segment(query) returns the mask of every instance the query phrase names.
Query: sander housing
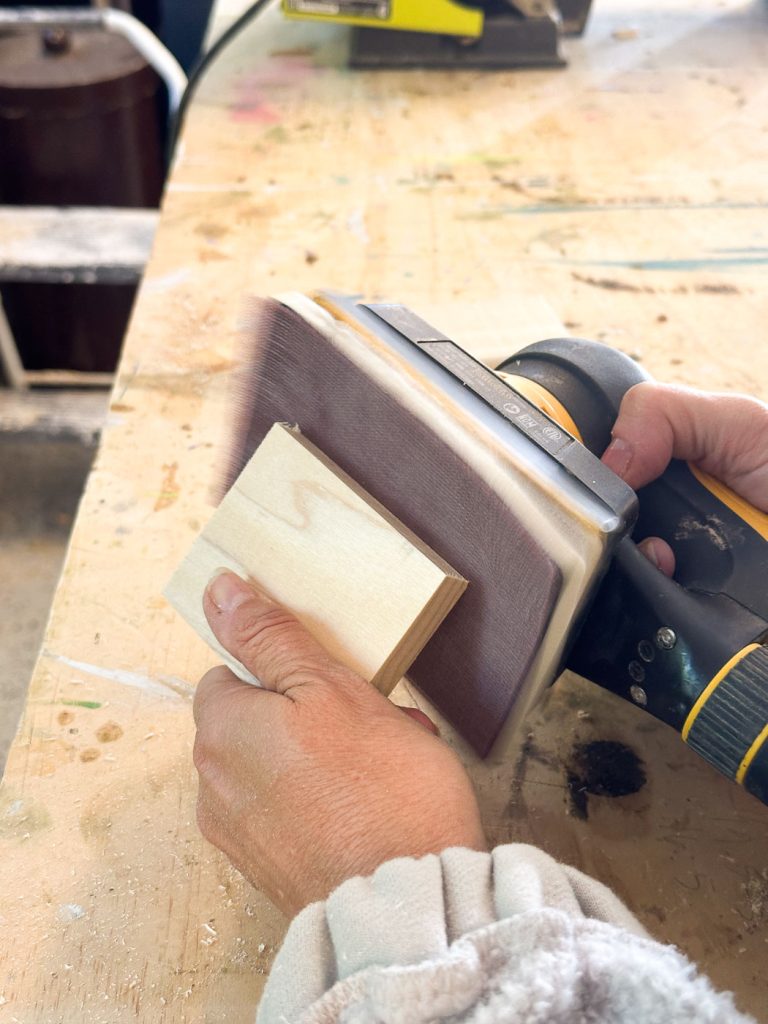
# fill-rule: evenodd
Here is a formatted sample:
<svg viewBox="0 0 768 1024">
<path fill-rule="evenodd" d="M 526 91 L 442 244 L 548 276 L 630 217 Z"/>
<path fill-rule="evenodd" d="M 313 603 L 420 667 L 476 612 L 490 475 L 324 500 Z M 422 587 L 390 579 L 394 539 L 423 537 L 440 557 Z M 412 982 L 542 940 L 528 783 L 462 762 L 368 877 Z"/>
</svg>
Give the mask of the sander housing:
<svg viewBox="0 0 768 1024">
<path fill-rule="evenodd" d="M 694 750 L 765 803 L 768 796 L 768 517 L 693 466 L 674 460 L 662 477 L 635 493 L 600 461 L 625 392 L 648 375 L 629 357 L 596 342 L 565 338 L 531 344 L 493 371 L 402 305 L 362 303 L 325 292 L 312 297 L 293 294 L 263 303 L 247 373 L 231 476 L 233 480 L 275 421 L 296 424 L 305 436 L 469 580 L 469 588 L 410 668 L 409 677 L 482 757 L 495 745 L 515 742 L 517 726 L 529 708 L 566 667 L 610 690 L 672 726 Z M 658 535 L 673 546 L 677 564 L 674 580 L 665 576 L 637 550 L 637 542 Z"/>
</svg>

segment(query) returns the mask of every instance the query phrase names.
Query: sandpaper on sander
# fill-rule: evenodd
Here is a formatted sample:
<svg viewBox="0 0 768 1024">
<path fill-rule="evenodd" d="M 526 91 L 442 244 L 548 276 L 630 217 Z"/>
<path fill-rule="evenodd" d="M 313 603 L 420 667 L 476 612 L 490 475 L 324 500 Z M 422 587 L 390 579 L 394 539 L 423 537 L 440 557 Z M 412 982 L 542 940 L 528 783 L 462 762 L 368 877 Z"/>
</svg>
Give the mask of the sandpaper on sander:
<svg viewBox="0 0 768 1024">
<path fill-rule="evenodd" d="M 625 391 L 647 375 L 630 358 L 597 343 L 565 339 L 531 345 L 493 372 L 402 305 L 361 303 L 325 292 L 311 297 L 295 294 L 263 302 L 245 378 L 230 484 L 276 421 L 297 424 L 305 436 L 471 582 L 466 592 L 416 660 L 407 674 L 481 756 L 513 737 L 520 719 L 566 666 L 625 697 L 673 726 L 709 761 L 768 803 L 768 647 L 768 518 L 684 463 L 674 463 L 662 479 L 637 495 L 599 461 Z M 635 526 L 635 540 L 658 534 L 673 543 L 678 561 L 677 581 L 669 580 L 644 559 L 629 536 Z"/>
</svg>

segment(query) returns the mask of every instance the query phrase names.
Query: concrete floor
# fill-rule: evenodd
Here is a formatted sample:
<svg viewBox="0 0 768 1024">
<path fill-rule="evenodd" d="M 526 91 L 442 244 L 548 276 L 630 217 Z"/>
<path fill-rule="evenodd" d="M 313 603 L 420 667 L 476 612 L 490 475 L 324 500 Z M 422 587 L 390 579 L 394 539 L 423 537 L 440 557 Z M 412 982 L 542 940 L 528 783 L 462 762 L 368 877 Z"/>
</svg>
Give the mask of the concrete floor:
<svg viewBox="0 0 768 1024">
<path fill-rule="evenodd" d="M 66 549 L 67 535 L 44 534 L 24 538 L 0 536 L 0 578 L 3 588 L 3 613 L 0 619 L 0 773 L 4 766 L 8 749 L 15 733 L 24 702 L 30 677 L 42 639 L 47 617 Z"/>
<path fill-rule="evenodd" d="M 37 393 L 21 396 L 0 389 L 0 587 L 2 591 L 2 614 L 0 618 L 0 773 L 4 765 L 24 704 L 30 676 L 41 644 L 52 600 L 59 577 L 74 516 L 93 457 L 98 433 L 106 410 L 107 394 Z"/>
</svg>

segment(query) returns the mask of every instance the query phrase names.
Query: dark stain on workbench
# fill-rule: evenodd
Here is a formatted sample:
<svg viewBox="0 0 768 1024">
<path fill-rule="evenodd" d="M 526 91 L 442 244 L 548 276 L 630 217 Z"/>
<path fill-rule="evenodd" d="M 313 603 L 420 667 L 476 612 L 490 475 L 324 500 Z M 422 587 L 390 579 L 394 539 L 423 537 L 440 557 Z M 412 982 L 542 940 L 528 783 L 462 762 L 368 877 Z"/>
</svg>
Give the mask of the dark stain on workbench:
<svg viewBox="0 0 768 1024">
<path fill-rule="evenodd" d="M 621 797 L 638 792 L 647 782 L 645 767 L 641 759 L 631 748 L 620 742 L 603 740 L 576 744 L 571 751 L 570 759 L 566 766 L 566 779 L 570 798 L 572 815 L 583 820 L 588 818 L 588 796 Z"/>
</svg>

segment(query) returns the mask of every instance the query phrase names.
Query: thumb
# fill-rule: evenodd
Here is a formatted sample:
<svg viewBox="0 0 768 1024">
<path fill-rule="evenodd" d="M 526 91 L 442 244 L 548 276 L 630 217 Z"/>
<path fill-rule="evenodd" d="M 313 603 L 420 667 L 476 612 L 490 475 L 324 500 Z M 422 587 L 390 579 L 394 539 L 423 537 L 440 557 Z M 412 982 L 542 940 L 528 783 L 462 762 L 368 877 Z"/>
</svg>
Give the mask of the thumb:
<svg viewBox="0 0 768 1024">
<path fill-rule="evenodd" d="M 613 439 L 603 456 L 603 462 L 636 490 L 662 474 L 672 458 L 687 460 L 721 480 L 759 508 L 765 508 L 768 502 L 768 407 L 755 399 L 739 395 L 702 393 L 692 389 L 644 381 L 630 389 L 624 397 L 612 433 Z"/>
<path fill-rule="evenodd" d="M 219 642 L 259 680 L 265 688 L 287 695 L 298 687 L 313 683 L 319 678 L 352 673 L 334 661 L 325 650 L 292 613 L 233 573 L 227 571 L 216 575 L 209 583 L 203 598 L 203 609 L 209 624 Z"/>
</svg>

